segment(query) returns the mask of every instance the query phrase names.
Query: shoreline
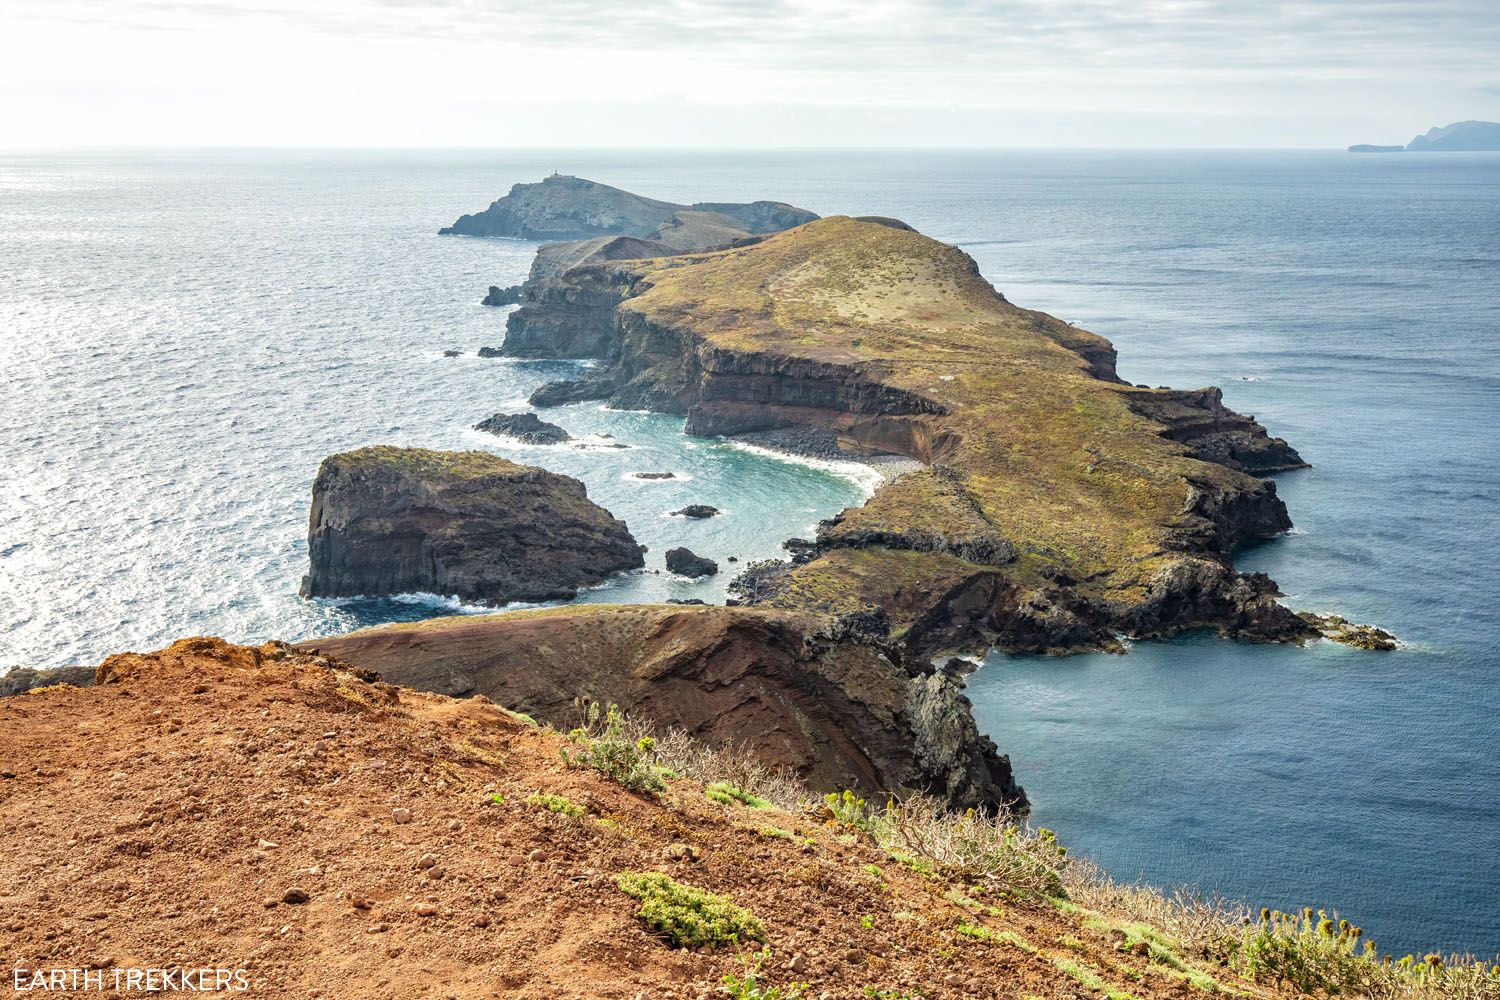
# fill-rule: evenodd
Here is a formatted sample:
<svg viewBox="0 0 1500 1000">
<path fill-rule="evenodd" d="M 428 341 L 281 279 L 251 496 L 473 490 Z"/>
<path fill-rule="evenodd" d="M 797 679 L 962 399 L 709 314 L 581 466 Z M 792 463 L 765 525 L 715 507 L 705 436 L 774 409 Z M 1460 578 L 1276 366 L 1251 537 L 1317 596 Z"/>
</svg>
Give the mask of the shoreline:
<svg viewBox="0 0 1500 1000">
<path fill-rule="evenodd" d="M 830 472 L 847 479 L 859 487 L 867 500 L 881 487 L 907 473 L 922 468 L 921 462 L 899 455 L 861 456 L 838 448 L 834 445 L 819 446 L 806 428 L 787 428 L 721 437 L 723 443 L 748 452 Z"/>
</svg>

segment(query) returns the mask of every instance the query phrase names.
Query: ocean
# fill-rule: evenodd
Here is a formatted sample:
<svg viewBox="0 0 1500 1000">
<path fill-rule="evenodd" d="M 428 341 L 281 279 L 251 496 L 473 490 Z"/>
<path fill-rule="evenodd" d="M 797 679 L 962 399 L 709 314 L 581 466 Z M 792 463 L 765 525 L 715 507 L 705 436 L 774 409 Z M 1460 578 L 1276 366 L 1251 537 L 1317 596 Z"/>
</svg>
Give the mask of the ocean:
<svg viewBox="0 0 1500 1000">
<path fill-rule="evenodd" d="M 1131 382 L 1224 387 L 1226 402 L 1288 439 L 1314 467 L 1277 477 L 1297 529 L 1241 554 L 1240 566 L 1270 572 L 1295 605 L 1389 627 L 1407 643 L 1398 653 L 1240 645 L 1201 635 L 1134 645 L 1129 654 L 1052 658 L 990 655 L 968 683 L 981 726 L 1008 752 L 1034 804 L 1033 820 L 1119 876 L 1219 891 L 1260 906 L 1335 906 L 1386 950 L 1500 952 L 1500 587 L 1500 447 L 1500 155 L 1354 156 L 1337 152 L 657 153 L 187 151 L 0 155 L 0 455 L 0 668 L 84 663 L 193 634 L 299 640 L 384 621 L 474 610 L 440 595 L 337 602 L 299 600 L 311 480 L 323 455 L 371 443 L 487 449 L 576 476 L 650 548 L 647 570 L 582 594 L 580 601 L 721 600 L 732 564 L 777 555 L 780 541 L 867 495 L 875 480 L 864 466 L 822 467 L 682 434 L 680 419 L 578 404 L 547 415 L 577 436 L 609 434 L 628 449 L 513 446 L 469 428 L 490 413 L 517 410 L 535 385 L 576 374 L 585 363 L 477 358 L 477 348 L 501 343 L 504 312 L 478 305 L 487 286 L 521 280 L 534 244 L 435 236 L 438 227 L 556 169 L 673 201 L 783 199 L 823 213 L 889 214 L 968 251 L 1013 303 L 1045 310 L 1112 339 Z M 676 543 L 720 560 L 726 573 L 698 584 L 653 571 Z M 725 516 L 692 524 L 666 514 L 690 501 L 717 505 Z M 676 480 L 642 483 L 633 471 L 674 471 Z"/>
</svg>

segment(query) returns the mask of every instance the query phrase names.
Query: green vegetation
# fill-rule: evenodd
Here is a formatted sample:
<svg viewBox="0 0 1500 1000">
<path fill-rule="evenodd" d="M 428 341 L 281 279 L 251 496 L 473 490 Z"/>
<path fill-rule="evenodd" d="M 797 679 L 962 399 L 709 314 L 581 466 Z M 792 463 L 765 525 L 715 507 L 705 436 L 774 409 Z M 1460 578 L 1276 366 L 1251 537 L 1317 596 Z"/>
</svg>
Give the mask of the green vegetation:
<svg viewBox="0 0 1500 1000">
<path fill-rule="evenodd" d="M 384 445 L 377 445 L 358 449 L 332 456 L 325 461 L 375 468 L 384 467 L 419 478 L 466 478 L 495 475 L 513 475 L 529 468 L 485 451 L 445 451 Z"/>
<path fill-rule="evenodd" d="M 771 808 L 774 804 L 767 800 L 743 791 L 728 782 L 718 781 L 707 785 L 705 789 L 705 795 L 712 800 L 729 805 L 740 804 L 750 808 L 761 809 Z"/>
<path fill-rule="evenodd" d="M 1063 874 L 1071 897 L 1089 904 L 1053 900 L 1063 911 L 1087 916 L 1085 926 L 1098 929 L 1116 928 L 1125 935 L 1122 949 L 1147 956 L 1156 969 L 1205 991 L 1235 992 L 1183 955 L 1203 955 L 1211 965 L 1310 995 L 1363 996 L 1400 1000 L 1500 1000 L 1500 965 L 1468 957 L 1408 956 L 1398 961 L 1380 953 L 1357 926 L 1309 907 L 1295 916 L 1263 908 L 1257 919 L 1244 907 L 1221 898 L 1183 892 L 1164 893 L 1147 885 L 1121 885 L 1090 863 L 1074 861 Z"/>
<path fill-rule="evenodd" d="M 591 768 L 635 793 L 662 793 L 666 787 L 660 768 L 653 759 L 655 739 L 648 735 L 636 736 L 628 731 L 626 720 L 618 706 L 611 704 L 602 717 L 598 703 L 588 703 L 583 724 L 570 732 L 568 738 L 572 746 L 559 749 L 562 759 L 569 766 Z"/>
<path fill-rule="evenodd" d="M 585 808 L 560 795 L 548 794 L 534 794 L 529 796 L 524 800 L 527 805 L 570 817 L 581 816 L 586 812 Z"/>
<path fill-rule="evenodd" d="M 909 991 L 890 989 L 884 989 L 868 984 L 864 989 L 864 994 L 874 1000 L 917 1000 L 926 995 L 920 990 L 913 990 Z"/>
<path fill-rule="evenodd" d="M 1110 987 L 1097 973 L 1086 967 L 1069 959 L 1057 958 L 1053 960 L 1055 965 L 1087 989 L 1104 994 L 1108 1000 L 1136 1000 L 1130 993 Z"/>
<path fill-rule="evenodd" d="M 837 824 L 858 829 L 865 832 L 872 832 L 872 821 L 866 806 L 866 801 L 851 790 L 846 789 L 839 793 L 829 793 L 824 796 L 824 802 L 832 821 Z"/>
<path fill-rule="evenodd" d="M 952 813 L 938 800 L 916 795 L 902 800 L 889 799 L 882 808 L 873 809 L 853 791 L 825 795 L 824 814 L 832 825 L 869 834 L 890 856 L 927 877 L 947 876 L 978 885 L 987 885 L 1060 898 L 1065 892 L 1062 876 L 1067 864 L 1067 853 L 1050 830 L 1024 828 L 1005 815 L 990 817 L 974 812 Z"/>
<path fill-rule="evenodd" d="M 642 903 L 636 915 L 675 947 L 694 948 L 747 941 L 766 941 L 763 925 L 750 911 L 721 896 L 676 881 L 661 872 L 623 873 L 617 879 L 618 888 Z"/>
<path fill-rule="evenodd" d="M 1037 952 L 1037 948 L 1021 936 L 1009 930 L 1003 930 L 995 933 L 994 939 L 1000 942 L 1006 943 L 1023 951 L 1034 954 Z"/>
<path fill-rule="evenodd" d="M 525 713 L 508 709 L 503 709 L 510 717 L 532 728 L 540 728 L 540 725 L 535 718 Z"/>
<path fill-rule="evenodd" d="M 723 978 L 725 990 L 732 1000 L 798 1000 L 805 996 L 809 984 L 805 982 L 796 983 L 781 987 L 764 986 L 762 967 L 771 954 L 769 948 L 739 956 L 743 972 L 740 976 L 728 972 Z"/>
</svg>

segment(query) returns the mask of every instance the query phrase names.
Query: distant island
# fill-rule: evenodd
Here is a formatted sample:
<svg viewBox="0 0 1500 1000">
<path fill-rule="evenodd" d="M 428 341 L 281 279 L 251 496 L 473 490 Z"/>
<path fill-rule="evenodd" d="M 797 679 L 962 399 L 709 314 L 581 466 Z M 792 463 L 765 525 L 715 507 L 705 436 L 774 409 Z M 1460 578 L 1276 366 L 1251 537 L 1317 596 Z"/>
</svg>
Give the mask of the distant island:
<svg viewBox="0 0 1500 1000">
<path fill-rule="evenodd" d="M 1464 151 L 1500 151 L 1500 123 L 1474 120 L 1468 120 L 1441 127 L 1433 127 L 1423 134 L 1417 136 L 1405 146 L 1395 145 L 1359 144 L 1348 146 L 1348 152 L 1356 153 L 1435 152 Z"/>
</svg>

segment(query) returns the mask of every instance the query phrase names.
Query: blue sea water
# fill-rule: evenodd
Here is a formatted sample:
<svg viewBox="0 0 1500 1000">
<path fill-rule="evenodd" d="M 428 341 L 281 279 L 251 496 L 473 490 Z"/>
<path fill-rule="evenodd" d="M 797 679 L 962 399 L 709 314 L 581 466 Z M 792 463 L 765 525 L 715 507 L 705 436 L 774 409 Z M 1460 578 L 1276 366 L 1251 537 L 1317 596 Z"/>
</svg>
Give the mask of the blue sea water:
<svg viewBox="0 0 1500 1000">
<path fill-rule="evenodd" d="M 872 483 L 863 469 L 820 469 L 681 434 L 681 420 L 579 404 L 548 416 L 577 435 L 610 434 L 630 449 L 521 448 L 467 429 L 484 415 L 520 407 L 531 387 L 578 371 L 577 362 L 481 360 L 473 352 L 502 338 L 503 313 L 477 305 L 485 287 L 521 279 L 533 244 L 436 237 L 438 226 L 556 168 L 676 201 L 780 197 L 823 213 L 890 214 L 967 250 L 1011 301 L 1049 311 L 1113 339 L 1132 382 L 1224 386 L 1227 402 L 1290 440 L 1315 467 L 1278 478 L 1297 530 L 1239 558 L 1278 579 L 1292 604 L 1388 626 L 1409 644 L 1396 654 L 1236 645 L 1205 636 L 1136 645 L 1128 656 L 990 657 L 969 681 L 980 723 L 1011 756 L 1040 822 L 1120 876 L 1204 886 L 1263 905 L 1336 905 L 1387 949 L 1500 952 L 1500 662 L 1500 472 L 1500 157 L 1484 154 L 1365 157 L 1334 153 L 788 153 L 784 154 L 500 153 L 205 152 L 0 155 L 0 666 L 89 663 L 122 648 L 154 648 L 184 634 L 301 639 L 374 622 L 454 611 L 441 598 L 333 603 L 299 600 L 310 480 L 324 454 L 373 442 L 489 449 L 577 476 L 651 548 L 647 570 L 586 593 L 581 600 L 719 599 L 728 575 L 697 584 L 653 572 L 666 546 L 683 543 L 718 559 L 774 556 L 781 540 L 863 496 Z M 664 516 L 687 501 L 714 503 L 726 516 L 697 524 Z M 675 481 L 642 484 L 630 471 L 674 470 Z"/>
</svg>

